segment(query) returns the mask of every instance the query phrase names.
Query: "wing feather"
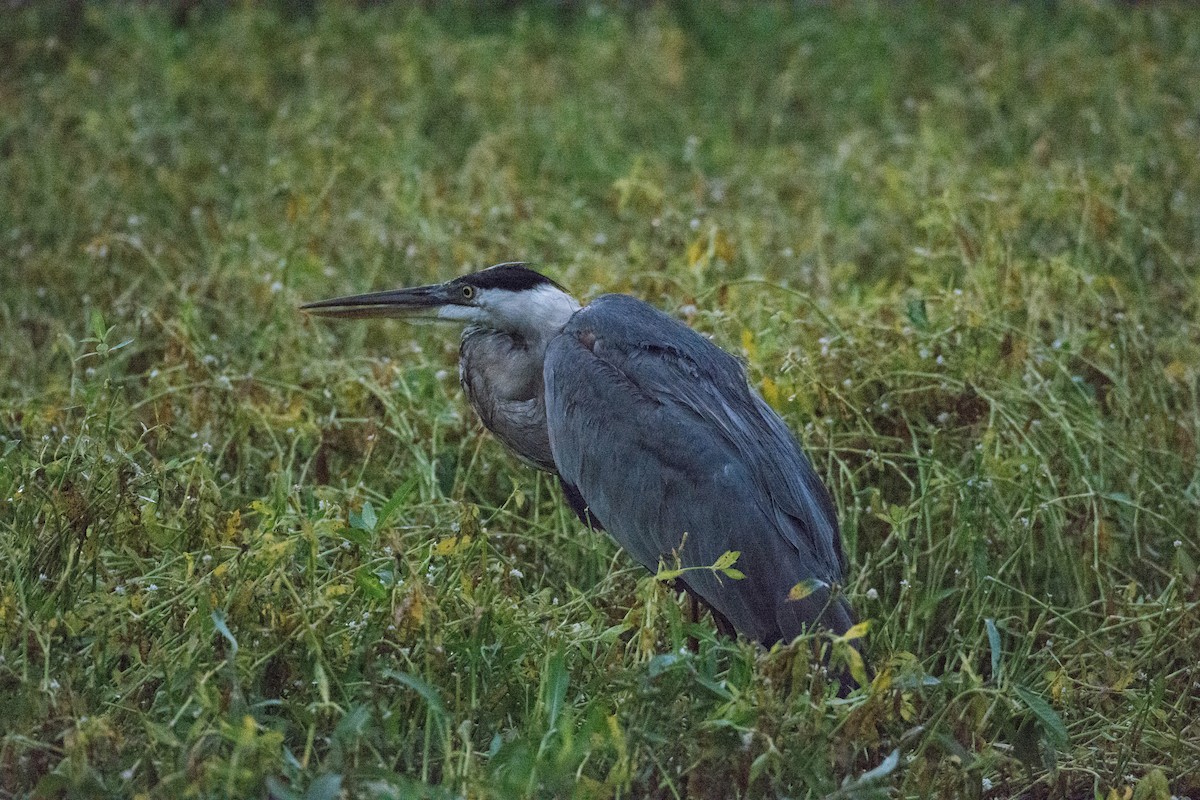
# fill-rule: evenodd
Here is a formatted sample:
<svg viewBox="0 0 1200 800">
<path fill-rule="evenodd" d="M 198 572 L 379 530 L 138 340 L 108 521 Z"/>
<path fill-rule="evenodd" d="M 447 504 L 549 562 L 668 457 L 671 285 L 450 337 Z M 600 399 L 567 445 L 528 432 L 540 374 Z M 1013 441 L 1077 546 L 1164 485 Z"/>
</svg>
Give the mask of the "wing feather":
<svg viewBox="0 0 1200 800">
<path fill-rule="evenodd" d="M 552 454 L 563 480 L 576 487 L 588 506 L 635 559 L 652 571 L 677 558 L 683 567 L 711 566 L 726 550 L 741 551 L 737 566 L 748 578 L 736 582 L 704 570 L 687 573 L 690 586 L 746 635 L 767 643 L 795 632 L 821 615 L 822 592 L 806 602 L 815 608 L 785 602 L 788 588 L 809 578 L 828 584 L 842 581 L 840 541 L 832 501 L 784 424 L 748 386 L 740 363 L 695 332 L 635 298 L 610 294 L 577 313 L 547 350 L 545 366 L 546 404 Z"/>
</svg>

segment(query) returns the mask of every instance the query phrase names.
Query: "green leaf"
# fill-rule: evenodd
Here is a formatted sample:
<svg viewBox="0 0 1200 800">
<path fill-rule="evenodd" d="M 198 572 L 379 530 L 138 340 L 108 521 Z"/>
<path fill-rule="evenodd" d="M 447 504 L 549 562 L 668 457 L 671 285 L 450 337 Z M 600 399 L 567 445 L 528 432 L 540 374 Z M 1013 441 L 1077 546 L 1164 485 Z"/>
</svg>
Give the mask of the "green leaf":
<svg viewBox="0 0 1200 800">
<path fill-rule="evenodd" d="M 282 800 L 302 800 L 302 796 L 277 777 L 271 776 L 266 779 L 266 786 L 270 797 Z"/>
<path fill-rule="evenodd" d="M 725 551 L 712 566 L 713 571 L 723 571 L 733 566 L 737 561 L 740 556 L 740 551 Z"/>
<path fill-rule="evenodd" d="M 749 775 L 750 783 L 754 783 L 761 775 L 768 765 L 770 761 L 777 759 L 778 755 L 778 751 L 773 749 L 768 749 L 755 758 L 751 765 Z"/>
<path fill-rule="evenodd" d="M 361 547 L 370 547 L 372 540 L 370 533 L 367 529 L 355 525 L 356 514 L 351 511 L 350 520 L 351 527 L 347 528 L 343 528 L 337 532 L 345 539 Z"/>
<path fill-rule="evenodd" d="M 328 704 L 330 700 L 330 687 L 327 673 L 321 663 L 317 662 L 314 666 L 314 676 L 322 702 Z"/>
<path fill-rule="evenodd" d="M 435 720 L 443 727 L 447 724 L 447 713 L 444 705 L 436 689 L 417 677 L 395 669 L 384 669 L 382 674 L 386 677 L 392 678 L 414 690 L 426 703 Z"/>
<path fill-rule="evenodd" d="M 336 800 L 341 792 L 343 777 L 338 773 L 328 773 L 315 778 L 304 795 L 304 800 Z"/>
<path fill-rule="evenodd" d="M 1002 653 L 1000 636 L 996 625 L 994 619 L 986 617 L 984 621 L 991 653 L 991 671 L 992 679 L 995 684 L 1000 684 L 1002 675 L 1001 671 L 1002 667 L 1002 663 L 1001 659 Z"/>
<path fill-rule="evenodd" d="M 547 716 L 548 728 L 553 729 L 561 712 L 569 685 L 570 676 L 565 663 L 565 657 L 561 652 L 557 652 L 548 659 L 546 671 L 543 683 L 544 699 Z"/>
<path fill-rule="evenodd" d="M 361 512 L 350 512 L 349 519 L 350 529 L 372 532 L 376 529 L 377 518 L 376 514 L 370 501 L 365 501 L 362 508 Z"/>
<path fill-rule="evenodd" d="M 106 335 L 106 330 L 104 317 L 102 313 L 98 308 L 94 308 L 90 315 L 90 327 L 93 335 L 97 341 L 102 341 Z"/>
<path fill-rule="evenodd" d="M 338 723 L 333 732 L 332 738 L 344 747 L 351 744 L 361 737 L 370 721 L 371 717 L 370 709 L 363 705 L 357 705 L 347 712 Z"/>
<path fill-rule="evenodd" d="M 1138 781 L 1133 790 L 1132 800 L 1169 800 L 1172 796 L 1168 780 L 1163 772 L 1157 768 L 1152 769 Z"/>
<path fill-rule="evenodd" d="M 925 300 L 919 297 L 912 297 L 907 302 L 907 316 L 914 327 L 920 330 L 926 330 L 929 326 L 929 322 Z"/>
<path fill-rule="evenodd" d="M 231 649 L 231 656 L 236 655 L 238 648 L 238 642 L 230 630 L 227 625 L 225 612 L 219 609 L 213 611 L 210 616 L 213 622 L 215 629 L 229 642 Z"/>
<path fill-rule="evenodd" d="M 658 654 L 651 659 L 647 666 L 647 678 L 653 679 L 668 671 L 678 662 L 679 656 L 674 652 L 670 653 Z"/>
<path fill-rule="evenodd" d="M 1064 748 L 1069 742 L 1069 735 L 1061 718 L 1044 698 L 1032 691 L 1019 685 L 1014 685 L 1013 689 L 1023 703 L 1036 717 L 1048 743 L 1059 749 Z"/>
<path fill-rule="evenodd" d="M 405 503 L 417 487 L 417 476 L 413 474 L 397 488 L 390 498 L 379 511 L 378 518 L 375 528 L 380 530 L 396 511 Z"/>
<path fill-rule="evenodd" d="M 900 760 L 900 749 L 894 749 L 889 754 L 880 764 L 853 780 L 848 776 L 843 782 L 840 793 L 847 796 L 851 790 L 865 788 L 890 775 L 898 767 Z"/>
<path fill-rule="evenodd" d="M 388 596 L 388 592 L 380 578 L 371 570 L 369 566 L 363 566 L 356 571 L 355 576 L 355 585 L 369 598 L 375 600 L 383 600 Z"/>
</svg>

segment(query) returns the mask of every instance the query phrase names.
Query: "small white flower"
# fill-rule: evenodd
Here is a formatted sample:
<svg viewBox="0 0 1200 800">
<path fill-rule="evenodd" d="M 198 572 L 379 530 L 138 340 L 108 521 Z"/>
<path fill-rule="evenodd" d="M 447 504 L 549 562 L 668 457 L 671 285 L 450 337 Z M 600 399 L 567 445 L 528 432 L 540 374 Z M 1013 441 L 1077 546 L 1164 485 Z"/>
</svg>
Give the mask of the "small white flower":
<svg viewBox="0 0 1200 800">
<path fill-rule="evenodd" d="M 128 781 L 133 779 L 135 772 L 133 768 L 129 768 L 124 770 L 120 773 L 120 776 L 123 780 Z"/>
<path fill-rule="evenodd" d="M 878 591 L 874 587 L 867 589 L 866 596 L 867 599 L 873 601 L 878 599 L 879 595 Z"/>
<path fill-rule="evenodd" d="M 1181 548 L 1183 544 L 1182 540 L 1178 539 L 1174 540 L 1173 544 L 1175 548 Z"/>
<path fill-rule="evenodd" d="M 150 583 L 146 588 L 146 592 L 153 592 L 157 591 L 159 587 L 154 583 Z"/>
<path fill-rule="evenodd" d="M 509 576 L 518 579 L 522 579 L 524 576 L 522 572 L 518 569 L 514 567 L 508 572 Z"/>
</svg>

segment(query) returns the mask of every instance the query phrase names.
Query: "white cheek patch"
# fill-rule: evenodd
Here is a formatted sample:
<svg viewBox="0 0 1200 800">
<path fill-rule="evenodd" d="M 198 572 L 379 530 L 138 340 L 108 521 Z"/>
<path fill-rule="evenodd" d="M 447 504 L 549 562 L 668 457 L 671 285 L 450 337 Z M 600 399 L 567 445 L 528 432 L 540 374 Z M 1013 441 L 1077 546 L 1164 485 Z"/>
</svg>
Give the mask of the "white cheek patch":
<svg viewBox="0 0 1200 800">
<path fill-rule="evenodd" d="M 437 318 L 441 320 L 460 322 L 469 322 L 474 321 L 480 318 L 481 314 L 479 309 L 474 307 L 450 304 L 443 306 L 437 310 Z"/>
<path fill-rule="evenodd" d="M 575 311 L 579 310 L 579 304 L 570 296 L 552 286 L 542 286 L 530 291 L 521 292 L 499 291 L 484 298 L 497 318 L 505 321 L 514 329 L 528 329 L 539 331 L 560 329 Z"/>
</svg>

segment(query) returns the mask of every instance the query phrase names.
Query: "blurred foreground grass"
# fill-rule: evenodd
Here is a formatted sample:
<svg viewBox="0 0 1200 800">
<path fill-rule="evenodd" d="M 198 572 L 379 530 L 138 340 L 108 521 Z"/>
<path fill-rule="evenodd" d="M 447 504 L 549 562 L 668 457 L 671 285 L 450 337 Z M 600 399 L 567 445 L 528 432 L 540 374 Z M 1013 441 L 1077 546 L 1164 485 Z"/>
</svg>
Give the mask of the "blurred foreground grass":
<svg viewBox="0 0 1200 800">
<path fill-rule="evenodd" d="M 0 795 L 370 797 L 1064 796 L 1118 798 L 1200 794 L 1200 584 L 1199 580 L 1200 12 L 1067 3 L 1049 7 L 797 7 L 545 8 L 512 12 L 321 8 L 309 19 L 250 9 L 199 13 L 181 28 L 153 8 L 101 6 L 67 29 L 39 4 L 3 12 L 0 113 Z M 294 310 L 303 299 L 431 281 L 506 259 L 529 259 L 584 297 L 627 290 L 678 314 L 747 360 L 753 380 L 801 436 L 842 511 L 855 607 L 869 620 L 875 685 L 845 702 L 832 698 L 800 646 L 765 653 L 691 625 L 673 597 L 565 511 L 549 481 L 510 459 L 467 412 L 456 384 L 454 333 L 389 323 L 317 325 Z"/>
</svg>

